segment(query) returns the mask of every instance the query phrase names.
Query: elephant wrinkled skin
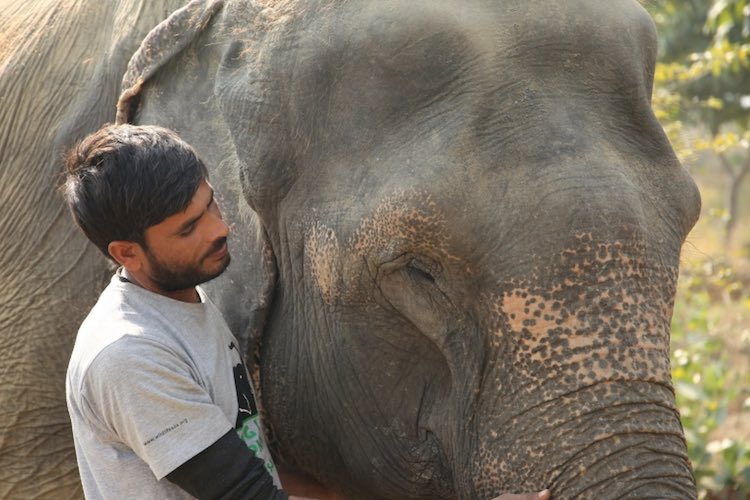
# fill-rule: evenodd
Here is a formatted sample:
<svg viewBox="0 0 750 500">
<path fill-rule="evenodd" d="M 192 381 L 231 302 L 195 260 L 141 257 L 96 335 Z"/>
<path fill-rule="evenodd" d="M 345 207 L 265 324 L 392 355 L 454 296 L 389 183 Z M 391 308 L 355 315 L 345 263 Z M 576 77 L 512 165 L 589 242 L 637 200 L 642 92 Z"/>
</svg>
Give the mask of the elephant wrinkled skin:
<svg viewBox="0 0 750 500">
<path fill-rule="evenodd" d="M 62 383 L 75 329 L 112 270 L 74 228 L 55 193 L 61 150 L 113 118 L 119 92 L 123 91 L 117 119 L 172 127 L 203 154 L 233 230 L 233 265 L 209 287 L 251 355 L 259 347 L 261 399 L 280 459 L 352 498 L 472 499 L 550 487 L 554 498 L 689 498 L 697 496 L 670 378 L 669 334 L 681 246 L 698 216 L 700 201 L 695 185 L 678 162 L 650 107 L 656 48 L 654 25 L 636 0 L 253 0 L 195 0 L 180 10 L 180 2 L 39 0 L 25 4 L 1 0 L 0 95 L 2 102 L 2 244 L 1 346 L 0 497 L 75 496 L 79 494 Z"/>
</svg>

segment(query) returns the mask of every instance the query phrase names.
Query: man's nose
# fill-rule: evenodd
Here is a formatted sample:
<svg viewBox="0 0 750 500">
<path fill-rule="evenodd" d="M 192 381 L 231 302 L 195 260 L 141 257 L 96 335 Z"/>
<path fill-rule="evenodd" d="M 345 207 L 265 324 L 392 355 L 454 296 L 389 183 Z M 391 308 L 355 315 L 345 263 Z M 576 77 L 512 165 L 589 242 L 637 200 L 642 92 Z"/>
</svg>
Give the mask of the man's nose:
<svg viewBox="0 0 750 500">
<path fill-rule="evenodd" d="M 227 237 L 230 233 L 230 229 L 224 220 L 221 212 L 217 206 L 216 209 L 209 214 L 211 215 L 212 231 L 211 229 L 212 240 L 223 237 Z"/>
</svg>

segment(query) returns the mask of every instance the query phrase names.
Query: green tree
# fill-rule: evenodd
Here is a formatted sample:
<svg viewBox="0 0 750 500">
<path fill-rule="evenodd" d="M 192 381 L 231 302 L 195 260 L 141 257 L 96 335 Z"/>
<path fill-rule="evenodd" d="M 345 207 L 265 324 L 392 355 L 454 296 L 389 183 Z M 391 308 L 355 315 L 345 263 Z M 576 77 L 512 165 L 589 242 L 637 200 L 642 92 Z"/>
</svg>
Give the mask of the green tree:
<svg viewBox="0 0 750 500">
<path fill-rule="evenodd" d="M 710 150 L 715 154 L 728 180 L 725 220 L 725 249 L 729 250 L 739 215 L 739 193 L 750 172 L 750 0 L 654 0 L 646 5 L 655 19 L 659 33 L 661 52 L 656 74 L 657 89 L 653 103 L 658 115 L 674 143 L 679 154 L 685 156 L 700 150 Z M 684 125 L 705 127 L 707 135 L 686 141 L 682 133 Z"/>
</svg>

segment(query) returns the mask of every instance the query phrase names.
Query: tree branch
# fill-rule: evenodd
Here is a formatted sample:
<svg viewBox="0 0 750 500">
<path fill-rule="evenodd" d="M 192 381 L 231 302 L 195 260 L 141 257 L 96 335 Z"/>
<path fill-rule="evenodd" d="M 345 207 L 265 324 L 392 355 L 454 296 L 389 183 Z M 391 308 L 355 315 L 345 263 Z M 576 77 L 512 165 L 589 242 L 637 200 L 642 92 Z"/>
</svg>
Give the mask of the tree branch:
<svg viewBox="0 0 750 500">
<path fill-rule="evenodd" d="M 737 174 L 733 168 L 730 161 L 726 156 L 724 152 L 717 152 L 717 155 L 720 161 L 720 163 L 723 169 L 729 176 L 732 183 L 736 182 Z"/>
</svg>

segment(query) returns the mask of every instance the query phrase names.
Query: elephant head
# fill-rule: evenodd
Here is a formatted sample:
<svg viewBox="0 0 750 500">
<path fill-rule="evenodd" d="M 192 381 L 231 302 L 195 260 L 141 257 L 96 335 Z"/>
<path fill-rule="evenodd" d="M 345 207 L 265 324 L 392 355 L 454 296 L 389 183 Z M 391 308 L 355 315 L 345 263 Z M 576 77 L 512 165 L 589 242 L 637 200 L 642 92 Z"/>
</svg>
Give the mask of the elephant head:
<svg viewBox="0 0 750 500">
<path fill-rule="evenodd" d="M 236 300 L 229 315 L 243 309 L 263 310 L 261 360 L 262 401 L 281 456 L 353 498 L 489 498 L 501 492 L 551 488 L 556 498 L 685 498 L 697 495 L 670 378 L 669 334 L 681 246 L 698 216 L 700 201 L 695 185 L 678 162 L 650 107 L 657 38 L 649 16 L 635 0 L 554 2 L 541 0 L 259 0 L 225 2 L 188 54 L 148 82 L 133 78 L 142 106 L 135 119 L 169 125 L 230 168 L 218 176 L 253 209 L 251 219 L 236 216 L 243 256 L 261 255 L 260 241 L 273 261 L 260 276 L 235 273 L 228 278 L 243 289 L 264 284 L 262 306 Z M 165 111 L 188 96 L 197 104 L 180 118 Z M 196 79 L 196 64 L 211 76 Z M 195 122 L 196 108 L 208 122 Z"/>
</svg>

